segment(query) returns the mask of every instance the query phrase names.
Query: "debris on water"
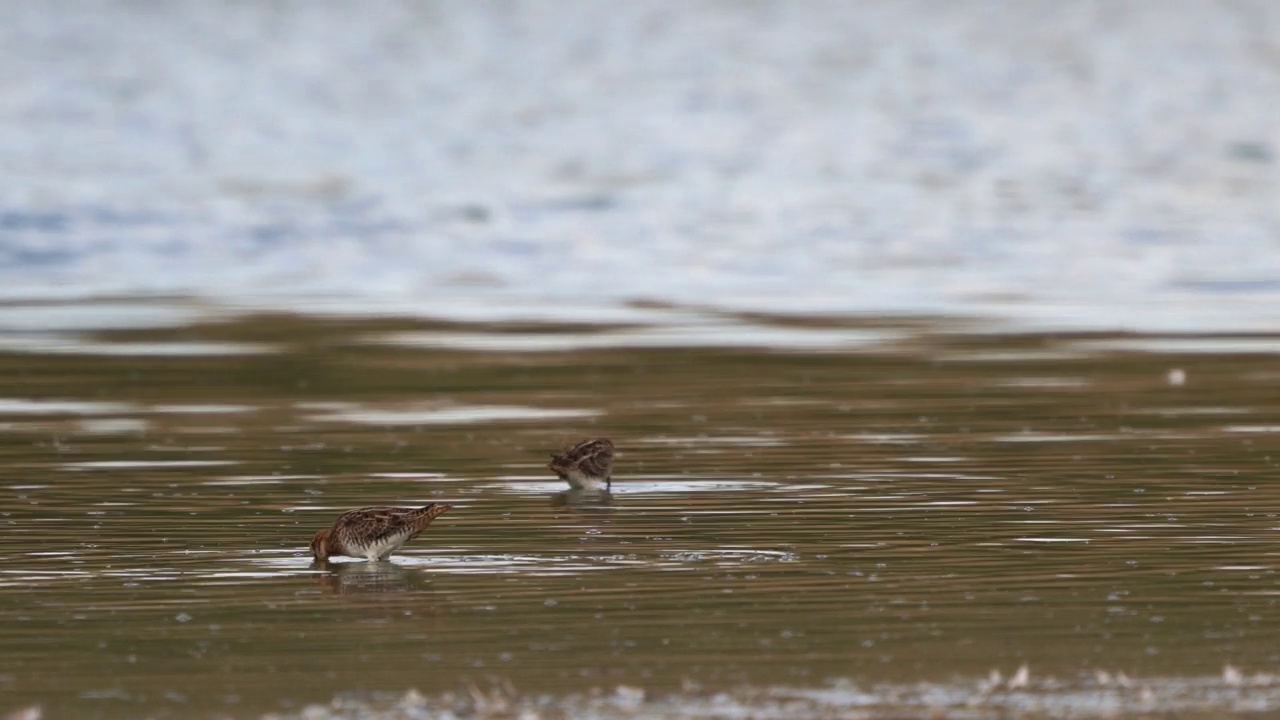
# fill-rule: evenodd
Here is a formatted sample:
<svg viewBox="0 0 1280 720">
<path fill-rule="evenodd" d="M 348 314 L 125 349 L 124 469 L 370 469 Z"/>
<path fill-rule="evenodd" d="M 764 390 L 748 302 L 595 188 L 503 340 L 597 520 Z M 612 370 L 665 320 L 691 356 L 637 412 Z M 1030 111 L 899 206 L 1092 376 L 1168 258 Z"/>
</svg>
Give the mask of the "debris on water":
<svg viewBox="0 0 1280 720">
<path fill-rule="evenodd" d="M 482 692 L 474 683 L 467 688 L 472 702 L 472 706 L 476 712 L 484 715 L 504 713 L 508 710 L 507 694 L 494 687 L 489 693 Z"/>
<path fill-rule="evenodd" d="M 614 696 L 616 704 L 620 707 L 629 707 L 637 710 L 645 700 L 646 691 L 642 688 L 620 685 L 615 690 Z"/>
<path fill-rule="evenodd" d="M 985 679 L 979 682 L 977 696 L 980 697 L 988 695 L 998 690 L 1019 690 L 1027 688 L 1030 684 L 1030 673 L 1029 666 L 1024 662 L 1006 682 L 999 668 L 993 668 Z"/>
<path fill-rule="evenodd" d="M 999 688 L 1003 681 L 1003 676 L 999 669 L 992 669 L 989 673 L 987 678 L 981 681 L 978 686 L 978 691 L 979 695 L 985 695 L 990 693 Z"/>
<path fill-rule="evenodd" d="M 1098 684 L 1103 687 L 1109 687 L 1113 686 L 1124 688 L 1131 688 L 1134 682 L 1122 671 L 1118 671 L 1113 674 L 1105 670 L 1100 669 L 1095 671 L 1095 679 Z"/>
<path fill-rule="evenodd" d="M 1246 687 L 1266 687 L 1274 685 L 1280 680 L 1280 676 L 1264 672 L 1259 672 L 1249 676 L 1233 665 L 1227 663 L 1222 670 L 1222 681 L 1224 685 L 1235 688 Z"/>
<path fill-rule="evenodd" d="M 1170 386 L 1178 387 L 1182 386 L 1186 383 L 1187 377 L 1185 370 L 1178 368 L 1174 368 L 1169 370 L 1166 376 L 1167 382 Z"/>
</svg>

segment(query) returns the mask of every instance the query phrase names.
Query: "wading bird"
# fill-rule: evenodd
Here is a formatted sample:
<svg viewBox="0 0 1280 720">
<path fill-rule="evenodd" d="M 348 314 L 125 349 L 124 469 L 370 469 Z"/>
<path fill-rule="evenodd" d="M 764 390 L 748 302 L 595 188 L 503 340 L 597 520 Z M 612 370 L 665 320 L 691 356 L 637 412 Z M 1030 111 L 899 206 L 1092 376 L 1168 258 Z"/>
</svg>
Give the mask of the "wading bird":
<svg viewBox="0 0 1280 720">
<path fill-rule="evenodd" d="M 385 560 L 418 535 L 437 517 L 452 509 L 452 504 L 432 503 L 420 508 L 368 507 L 347 512 L 338 517 L 330 528 L 317 532 L 313 538 L 310 548 L 315 560 L 323 562 L 333 555 L 363 557 L 373 561 Z"/>
<path fill-rule="evenodd" d="M 599 491 L 611 488 L 611 475 L 615 456 L 613 443 L 608 439 L 601 439 L 585 440 L 565 449 L 560 453 L 552 455 L 552 460 L 548 467 L 562 479 L 566 480 L 572 489 Z"/>
</svg>

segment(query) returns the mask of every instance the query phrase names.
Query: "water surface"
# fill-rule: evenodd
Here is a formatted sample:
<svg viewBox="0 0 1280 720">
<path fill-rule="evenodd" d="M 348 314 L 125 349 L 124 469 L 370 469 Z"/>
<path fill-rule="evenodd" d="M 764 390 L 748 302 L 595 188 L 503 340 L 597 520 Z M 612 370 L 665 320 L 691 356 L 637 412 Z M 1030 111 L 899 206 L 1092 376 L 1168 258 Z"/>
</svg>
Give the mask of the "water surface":
<svg viewBox="0 0 1280 720">
<path fill-rule="evenodd" d="M 1012 319 L 1029 328 L 1273 331 L 1279 325 L 1280 127 L 1275 120 L 1280 78 L 1275 61 L 1280 15 L 1269 0 L 1102 3 L 807 0 L 605 3 L 559 0 L 446 3 L 249 3 L 171 0 L 157 5 L 123 2 L 9 3 L 0 31 L 5 103 L 0 118 L 0 295 L 8 299 L 178 295 L 309 312 L 430 315 L 459 319 L 636 320 L 656 313 L 631 301 L 803 314 L 962 314 Z"/>
<path fill-rule="evenodd" d="M 766 711 L 787 696 L 816 716 L 858 706 L 871 715 L 978 707 L 1089 716 L 1111 710 L 1246 712 L 1280 707 L 1270 674 L 1280 659 L 1275 625 L 1278 492 L 1273 484 L 1280 420 L 1273 338 L 1151 337 L 951 333 L 947 322 L 725 319 L 767 331 L 880 338 L 872 343 L 759 348 L 750 343 L 583 345 L 584 327 L 250 316 L 156 328 L 58 330 L 0 354 L 0 684 L 6 708 L 38 704 L 54 717 L 257 717 L 343 697 L 372 714 L 402 703 L 477 709 L 478 696 L 583 717 L 704 707 L 709 717 Z M 311 534 L 350 507 L 447 501 L 458 506 L 390 563 L 313 567 L 305 551 Z M 611 437 L 621 450 L 610 498 L 567 495 L 543 466 L 551 449 L 593 434 Z"/>
</svg>

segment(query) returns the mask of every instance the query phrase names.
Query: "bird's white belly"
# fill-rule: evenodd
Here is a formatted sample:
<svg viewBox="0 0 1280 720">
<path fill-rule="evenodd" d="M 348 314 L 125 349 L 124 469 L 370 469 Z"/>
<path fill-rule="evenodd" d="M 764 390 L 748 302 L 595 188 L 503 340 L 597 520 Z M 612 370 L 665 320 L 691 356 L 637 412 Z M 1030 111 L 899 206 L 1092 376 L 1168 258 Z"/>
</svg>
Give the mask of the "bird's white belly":
<svg viewBox="0 0 1280 720">
<path fill-rule="evenodd" d="M 603 490 L 607 488 L 607 484 L 604 479 L 587 475 L 576 468 L 567 470 L 566 478 L 570 486 L 575 489 L 586 490 Z"/>
<path fill-rule="evenodd" d="M 361 548 L 360 555 L 372 561 L 383 560 L 401 548 L 405 543 L 407 539 L 407 535 L 401 534 L 378 539 L 370 542 Z"/>
</svg>

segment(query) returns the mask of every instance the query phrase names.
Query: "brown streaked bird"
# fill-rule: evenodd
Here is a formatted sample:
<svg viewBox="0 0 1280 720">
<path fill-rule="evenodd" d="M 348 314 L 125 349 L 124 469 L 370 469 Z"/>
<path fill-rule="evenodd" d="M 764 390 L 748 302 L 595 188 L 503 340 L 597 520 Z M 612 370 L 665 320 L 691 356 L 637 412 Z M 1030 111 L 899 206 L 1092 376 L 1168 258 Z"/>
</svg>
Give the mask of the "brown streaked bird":
<svg viewBox="0 0 1280 720">
<path fill-rule="evenodd" d="M 548 467 L 562 479 L 566 480 L 573 489 L 600 491 L 611 489 L 611 475 L 615 456 L 613 443 L 607 438 L 583 440 L 572 447 L 567 447 L 560 453 L 552 455 L 552 460 Z"/>
<path fill-rule="evenodd" d="M 338 517 L 330 528 L 317 532 L 309 546 L 316 561 L 326 561 L 331 554 L 366 558 L 372 561 L 385 560 L 418 535 L 437 517 L 452 509 L 452 504 L 432 503 L 420 508 L 370 507 L 349 511 Z"/>
</svg>

